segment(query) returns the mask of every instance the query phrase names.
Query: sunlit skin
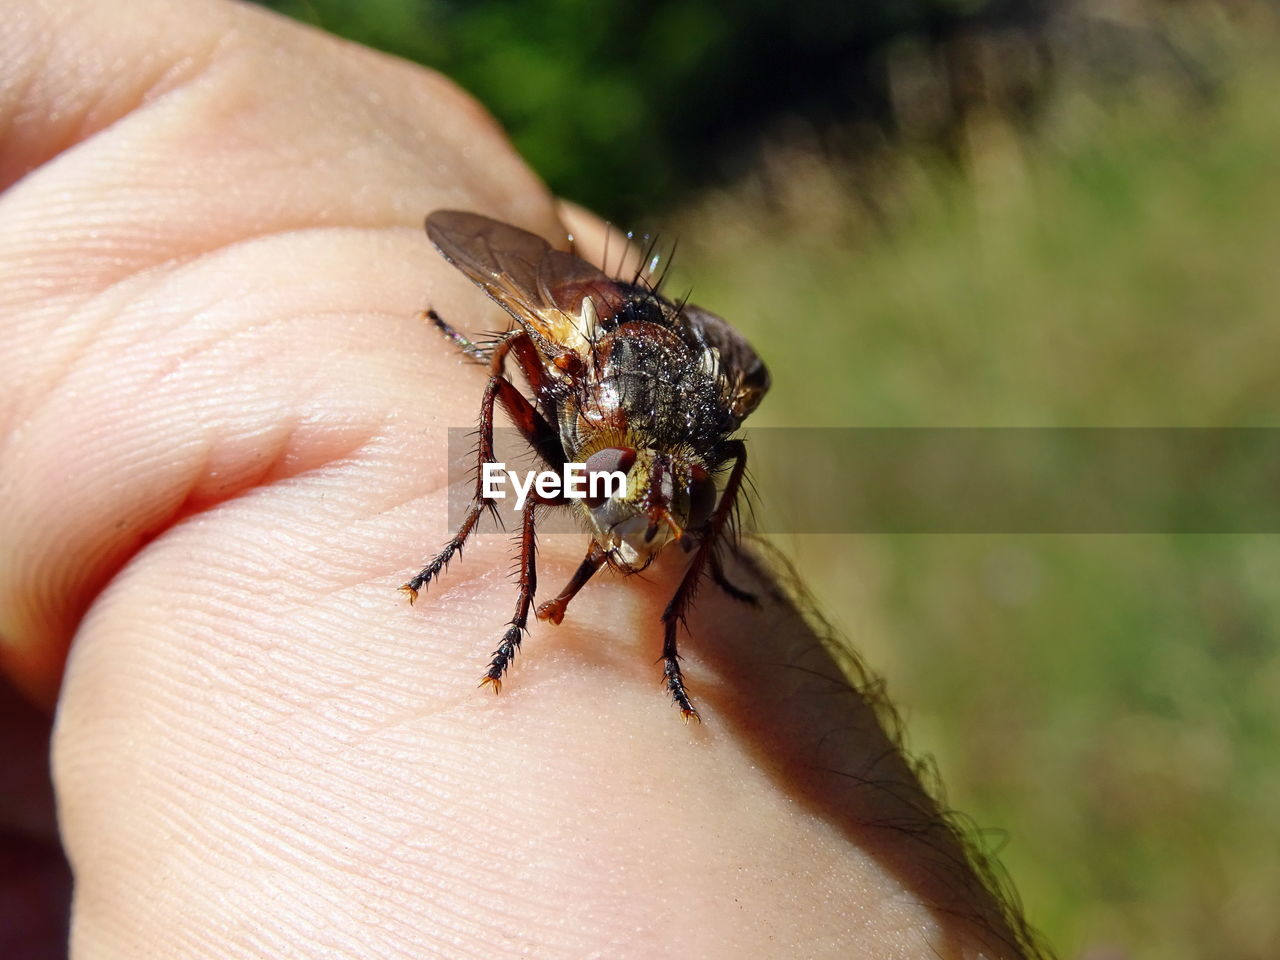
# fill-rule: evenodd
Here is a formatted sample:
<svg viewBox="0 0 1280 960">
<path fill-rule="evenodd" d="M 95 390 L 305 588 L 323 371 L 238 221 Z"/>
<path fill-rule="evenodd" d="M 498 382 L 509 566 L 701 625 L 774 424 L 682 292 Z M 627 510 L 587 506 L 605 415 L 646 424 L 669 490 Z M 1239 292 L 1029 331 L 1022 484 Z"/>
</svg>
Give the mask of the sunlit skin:
<svg viewBox="0 0 1280 960">
<path fill-rule="evenodd" d="M 428 304 L 473 330 L 502 320 L 423 237 L 421 217 L 443 207 L 475 209 L 549 236 L 570 228 L 597 263 L 605 232 L 597 220 L 554 203 L 483 110 L 441 77 L 244 6 L 145 0 L 131 5 L 13 0 L 0 26 L 0 372 L 7 387 L 0 413 L 0 632 L 5 672 L 44 712 L 8 710 L 4 795 L 8 920 L 59 956 L 56 884 L 34 882 L 60 845 L 76 873 L 71 956 L 171 958 L 764 956 L 849 957 L 1017 956 L 993 902 L 966 867 L 908 768 L 805 621 L 748 565 L 727 572 L 763 599 L 753 610 L 709 589 L 698 598 L 685 648 L 707 724 L 682 726 L 655 690 L 652 630 L 688 556 L 667 549 L 641 578 L 608 578 L 583 591 L 560 628 L 535 625 L 516 687 L 499 699 L 475 695 L 475 666 L 510 607 L 509 538 L 479 538 L 431 604 L 400 605 L 393 589 L 421 560 L 424 532 L 446 538 L 446 429 L 472 425 L 486 372 L 457 358 L 418 317 Z M 545 538 L 537 560 L 545 581 L 567 583 L 582 556 L 582 538 Z M 57 829 L 40 758 L 51 735 Z"/>
</svg>

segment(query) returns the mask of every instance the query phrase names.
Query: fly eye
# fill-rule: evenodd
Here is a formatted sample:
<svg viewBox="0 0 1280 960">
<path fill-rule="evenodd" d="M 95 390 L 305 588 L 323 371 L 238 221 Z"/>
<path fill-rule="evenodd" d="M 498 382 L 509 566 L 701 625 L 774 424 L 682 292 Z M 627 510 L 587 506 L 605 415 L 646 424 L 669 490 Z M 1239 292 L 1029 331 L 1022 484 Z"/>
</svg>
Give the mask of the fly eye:
<svg viewBox="0 0 1280 960">
<path fill-rule="evenodd" d="M 689 529 L 701 529 L 709 519 L 716 505 L 717 493 L 714 481 L 703 468 L 695 465 L 691 469 L 691 478 L 687 490 L 690 504 L 687 525 Z"/>
<path fill-rule="evenodd" d="M 585 500 L 589 508 L 595 509 L 604 503 L 607 498 L 604 494 L 608 487 L 605 477 L 601 475 L 619 472 L 626 474 L 635 462 L 636 454 L 632 448 L 611 448 L 602 449 L 588 457 L 584 464 L 587 486 L 587 495 Z"/>
</svg>

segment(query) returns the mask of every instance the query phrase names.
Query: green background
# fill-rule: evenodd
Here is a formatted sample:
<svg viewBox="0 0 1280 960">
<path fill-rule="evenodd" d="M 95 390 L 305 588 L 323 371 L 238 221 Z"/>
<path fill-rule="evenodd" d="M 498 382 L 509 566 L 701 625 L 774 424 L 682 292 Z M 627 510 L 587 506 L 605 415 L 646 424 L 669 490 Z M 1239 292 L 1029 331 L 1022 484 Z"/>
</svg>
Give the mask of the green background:
<svg viewBox="0 0 1280 960">
<path fill-rule="evenodd" d="M 752 425 L 857 426 L 1276 426 L 1280 411 L 1280 33 L 1267 5 L 1246 3 L 985 5 L 973 2 L 736 4 L 731 22 L 710 3 L 460 2 L 282 3 L 277 7 L 330 30 L 438 66 L 479 96 L 511 130 L 518 147 L 558 192 L 631 227 L 657 225 L 680 242 L 673 286 L 745 330 L 770 364 L 775 384 Z M 1032 923 L 1063 957 L 1167 959 L 1280 957 L 1280 543 L 1274 535 L 777 536 L 839 631 L 890 687 L 912 750 L 932 756 L 951 805 L 998 831 L 974 835 L 1010 872 Z M 760 499 L 786 500 L 786 486 L 759 490 Z"/>
</svg>

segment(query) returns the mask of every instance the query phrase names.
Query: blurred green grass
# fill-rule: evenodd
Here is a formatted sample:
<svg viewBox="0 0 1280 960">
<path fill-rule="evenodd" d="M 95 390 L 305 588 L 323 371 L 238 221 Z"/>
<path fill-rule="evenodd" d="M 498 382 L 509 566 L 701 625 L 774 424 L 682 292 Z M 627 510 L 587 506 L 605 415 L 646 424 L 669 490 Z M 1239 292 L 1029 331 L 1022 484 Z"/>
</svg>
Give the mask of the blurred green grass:
<svg viewBox="0 0 1280 960">
<path fill-rule="evenodd" d="M 1056 116 L 1035 135 L 1017 134 L 997 117 L 975 118 L 968 133 L 967 175 L 918 151 L 893 150 L 857 170 L 825 162 L 819 150 L 793 143 L 779 147 L 758 175 L 708 197 L 667 227 L 680 236 L 679 277 L 695 277 L 694 300 L 744 328 L 772 367 L 774 387 L 752 424 L 824 426 L 1276 426 L 1280 420 L 1280 118 L 1274 43 L 1239 35 L 1212 104 L 1192 105 L 1157 88 L 1108 100 L 1067 88 L 1055 100 Z M 776 536 L 845 638 L 883 676 L 904 715 L 911 749 L 935 756 L 951 805 L 1005 834 L 993 839 L 1035 925 L 1064 957 L 1259 960 L 1280 956 L 1280 544 L 1275 536 L 834 536 Z M 760 498 L 787 498 L 784 488 L 759 490 Z"/>
</svg>

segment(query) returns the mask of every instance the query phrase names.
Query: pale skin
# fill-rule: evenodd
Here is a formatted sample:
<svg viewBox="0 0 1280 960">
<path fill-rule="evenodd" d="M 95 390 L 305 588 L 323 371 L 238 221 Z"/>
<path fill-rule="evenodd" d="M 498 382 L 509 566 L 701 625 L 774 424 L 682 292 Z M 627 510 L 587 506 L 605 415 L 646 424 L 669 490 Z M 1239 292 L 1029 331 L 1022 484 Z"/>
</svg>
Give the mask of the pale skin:
<svg viewBox="0 0 1280 960">
<path fill-rule="evenodd" d="M 214 3 L 77 3 L 16 0 L 0 26 L 0 477 L 0 649 L 7 678 L 50 716 L 58 835 L 75 872 L 71 954 L 77 958 L 420 957 L 885 957 L 1020 956 L 990 897 L 963 865 L 905 765 L 813 634 L 757 572 L 735 563 L 733 577 L 765 598 L 755 610 L 704 586 L 683 642 L 686 676 L 705 722 L 685 725 L 661 688 L 659 616 L 685 561 L 676 550 L 644 578 L 602 574 L 577 597 L 562 626 L 535 625 L 498 698 L 476 684 L 514 604 L 510 537 L 481 537 L 411 608 L 396 588 L 444 543 L 446 428 L 474 424 L 485 376 L 419 319 L 426 305 L 473 332 L 500 327 L 503 316 L 429 247 L 420 221 L 437 207 L 469 208 L 553 237 L 572 229 L 585 256 L 599 255 L 604 228 L 586 213 L 555 203 L 482 109 L 440 76 L 252 9 Z M 53 835 L 49 804 L 35 775 L 5 781 L 5 827 L 12 836 Z M 582 558 L 584 538 L 556 535 L 539 543 L 539 600 L 553 597 Z M 15 705 L 3 722 L 15 756 L 38 757 L 49 726 Z"/>
</svg>

